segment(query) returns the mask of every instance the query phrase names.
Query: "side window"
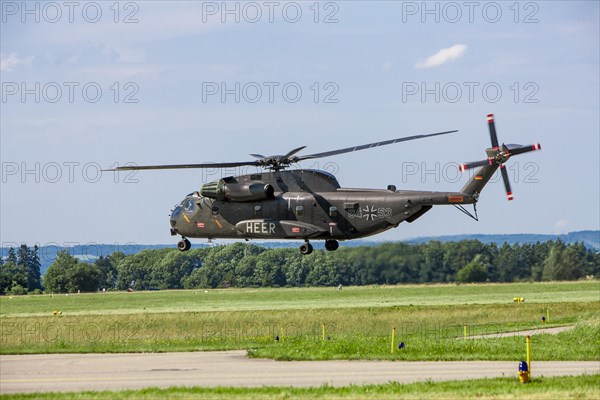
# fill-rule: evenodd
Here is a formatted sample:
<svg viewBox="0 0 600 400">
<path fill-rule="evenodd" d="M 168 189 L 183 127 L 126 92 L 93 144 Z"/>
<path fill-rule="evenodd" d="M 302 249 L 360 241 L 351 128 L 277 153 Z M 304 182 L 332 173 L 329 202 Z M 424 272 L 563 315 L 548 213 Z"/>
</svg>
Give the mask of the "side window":
<svg viewBox="0 0 600 400">
<path fill-rule="evenodd" d="M 304 207 L 302 206 L 296 206 L 295 213 L 297 217 L 303 216 L 304 212 Z"/>
<path fill-rule="evenodd" d="M 257 216 L 258 216 L 262 214 L 262 210 L 261 206 L 258 205 L 254 207 L 254 215 Z"/>
<path fill-rule="evenodd" d="M 337 217 L 338 213 L 337 207 L 333 206 L 330 206 L 329 211 L 329 216 L 332 217 Z"/>
<path fill-rule="evenodd" d="M 212 207 L 211 212 L 213 216 L 215 216 L 219 214 L 219 208 L 217 207 Z"/>
</svg>

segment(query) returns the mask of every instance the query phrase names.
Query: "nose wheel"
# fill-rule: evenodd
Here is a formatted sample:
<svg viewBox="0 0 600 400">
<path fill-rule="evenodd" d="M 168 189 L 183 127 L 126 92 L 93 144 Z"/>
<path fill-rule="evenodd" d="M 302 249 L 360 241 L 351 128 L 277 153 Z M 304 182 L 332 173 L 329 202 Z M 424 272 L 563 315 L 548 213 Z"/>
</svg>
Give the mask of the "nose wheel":
<svg viewBox="0 0 600 400">
<path fill-rule="evenodd" d="M 191 248 L 191 244 L 189 240 L 185 238 L 182 237 L 182 240 L 181 240 L 177 243 L 177 247 L 179 251 L 183 252 L 187 251 Z"/>
<path fill-rule="evenodd" d="M 304 255 L 308 255 L 312 253 L 313 249 L 313 246 L 307 241 L 299 247 L 300 252 Z"/>
</svg>

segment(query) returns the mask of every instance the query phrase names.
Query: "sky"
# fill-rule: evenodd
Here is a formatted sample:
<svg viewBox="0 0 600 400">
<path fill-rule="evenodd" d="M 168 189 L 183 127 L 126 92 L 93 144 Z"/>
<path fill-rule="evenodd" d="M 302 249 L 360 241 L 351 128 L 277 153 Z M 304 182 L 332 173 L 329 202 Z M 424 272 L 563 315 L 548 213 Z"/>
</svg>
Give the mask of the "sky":
<svg viewBox="0 0 600 400">
<path fill-rule="evenodd" d="M 500 142 L 542 145 L 542 150 L 512 158 L 507 164 L 516 200 L 507 202 L 501 180 L 496 176 L 483 192 L 478 205 L 479 223 L 448 207 L 437 207 L 412 224 L 405 223 L 370 240 L 401 240 L 414 237 L 459 234 L 540 233 L 559 234 L 577 230 L 600 229 L 599 3 L 595 1 L 465 2 L 326 1 L 270 2 L 113 1 L 81 2 L 1 1 L 0 54 L 0 154 L 2 169 L 0 197 L 0 241 L 3 246 L 15 244 L 176 243 L 169 233 L 168 216 L 174 204 L 209 181 L 248 170 L 143 171 L 135 173 L 100 172 L 104 169 L 130 164 L 169 164 L 253 160 L 249 153 L 282 154 L 303 145 L 307 154 L 410 135 L 458 129 L 458 133 L 301 163 L 298 167 L 323 169 L 336 175 L 342 187 L 383 188 L 392 183 L 399 189 L 459 191 L 469 176 L 457 173 L 458 163 L 483 159 L 490 144 L 485 115 L 494 113 Z"/>
</svg>

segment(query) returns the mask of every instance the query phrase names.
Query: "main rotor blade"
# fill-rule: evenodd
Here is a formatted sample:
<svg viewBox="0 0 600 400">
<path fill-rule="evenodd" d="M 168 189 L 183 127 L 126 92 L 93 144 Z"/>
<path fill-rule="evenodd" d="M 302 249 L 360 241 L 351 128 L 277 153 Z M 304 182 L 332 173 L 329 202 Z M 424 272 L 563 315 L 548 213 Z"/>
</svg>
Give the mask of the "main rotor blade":
<svg viewBox="0 0 600 400">
<path fill-rule="evenodd" d="M 447 134 L 456 132 L 459 130 L 453 130 L 451 131 L 447 131 L 430 134 L 418 135 L 411 136 L 394 139 L 378 142 L 335 150 L 325 152 L 302 156 L 298 157 L 298 161 L 308 159 L 327 157 L 340 154 L 363 150 L 372 148 L 382 146 L 393 144 L 406 141 L 414 140 L 423 138 Z"/>
<path fill-rule="evenodd" d="M 503 163 L 500 167 L 501 174 L 504 182 L 507 198 L 510 201 L 514 199 L 511 189 L 509 178 L 504 164 Z"/>
<path fill-rule="evenodd" d="M 251 156 L 259 159 L 263 159 L 266 158 L 264 155 L 258 154 L 248 154 Z"/>
<path fill-rule="evenodd" d="M 107 171 L 116 171 L 139 170 L 150 170 L 173 169 L 183 169 L 206 168 L 228 168 L 242 166 L 261 166 L 260 162 L 256 161 L 250 161 L 248 162 L 241 162 L 219 163 L 186 164 L 170 165 L 158 165 L 136 166 L 126 166 L 118 167 L 114 169 L 104 170 Z"/>
<path fill-rule="evenodd" d="M 494 118 L 493 114 L 488 114 L 487 117 L 488 124 L 489 128 L 492 147 L 493 148 L 498 148 L 499 146 L 495 125 Z"/>
<path fill-rule="evenodd" d="M 532 151 L 541 150 L 541 145 L 538 143 L 532 145 L 522 146 L 517 148 L 511 149 L 509 147 L 509 152 L 511 156 L 521 154 Z"/>
<path fill-rule="evenodd" d="M 284 158 L 288 158 L 300 151 L 307 147 L 306 146 L 302 146 L 297 148 L 293 150 L 292 150 L 285 155 Z"/>
</svg>

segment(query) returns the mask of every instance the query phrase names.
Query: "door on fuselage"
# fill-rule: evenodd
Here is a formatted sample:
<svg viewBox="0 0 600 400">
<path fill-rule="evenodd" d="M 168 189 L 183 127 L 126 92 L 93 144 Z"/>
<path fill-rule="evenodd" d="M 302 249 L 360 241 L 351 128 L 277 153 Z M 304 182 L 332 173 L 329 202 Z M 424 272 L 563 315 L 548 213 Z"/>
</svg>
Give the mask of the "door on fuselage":
<svg viewBox="0 0 600 400">
<path fill-rule="evenodd" d="M 313 223 L 313 214 L 316 203 L 313 195 L 308 193 L 303 193 L 299 194 L 289 196 L 284 195 L 283 200 L 284 198 L 286 209 L 281 218 L 284 220 L 295 220 L 308 223 Z"/>
</svg>

